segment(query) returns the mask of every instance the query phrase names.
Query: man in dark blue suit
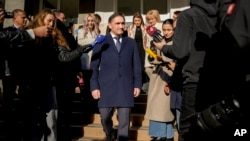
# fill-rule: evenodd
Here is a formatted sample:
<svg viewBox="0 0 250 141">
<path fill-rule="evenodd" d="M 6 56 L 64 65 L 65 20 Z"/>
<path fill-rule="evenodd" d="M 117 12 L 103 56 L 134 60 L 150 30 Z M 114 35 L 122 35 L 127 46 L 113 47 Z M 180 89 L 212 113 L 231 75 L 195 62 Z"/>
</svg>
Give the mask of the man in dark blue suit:
<svg viewBox="0 0 250 141">
<path fill-rule="evenodd" d="M 117 141 L 128 141 L 128 137 L 130 118 L 130 113 L 131 109 L 134 105 L 134 97 L 138 97 L 140 93 L 141 85 L 142 87 L 141 78 L 141 68 L 139 55 L 135 40 L 131 38 L 122 36 L 124 32 L 125 26 L 125 16 L 121 13 L 114 13 L 109 17 L 108 24 L 110 31 L 103 42 L 99 44 L 94 47 L 91 62 L 91 68 L 93 72 L 91 79 L 91 89 L 92 95 L 94 99 L 98 99 L 98 105 L 102 123 L 106 137 L 106 141 L 112 141 L 114 133 L 112 117 L 114 112 L 114 108 L 117 108 L 118 114 L 119 123 L 117 137 Z"/>
</svg>

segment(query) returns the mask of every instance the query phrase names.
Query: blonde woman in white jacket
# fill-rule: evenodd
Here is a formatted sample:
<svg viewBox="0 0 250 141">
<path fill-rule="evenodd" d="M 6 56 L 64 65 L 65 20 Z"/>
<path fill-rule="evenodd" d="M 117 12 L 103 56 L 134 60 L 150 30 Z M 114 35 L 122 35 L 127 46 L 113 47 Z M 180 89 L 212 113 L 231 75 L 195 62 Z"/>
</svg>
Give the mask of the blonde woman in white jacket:
<svg viewBox="0 0 250 141">
<path fill-rule="evenodd" d="M 152 26 L 156 28 L 156 29 L 160 31 L 161 35 L 163 33 L 162 30 L 162 23 L 160 17 L 159 11 L 154 9 L 148 11 L 145 18 L 146 18 L 146 23 L 147 21 L 148 26 Z M 148 54 L 146 54 L 145 59 L 145 70 L 149 78 L 150 78 L 150 77 L 152 70 L 152 69 L 154 65 L 150 63 L 150 61 L 148 59 Z M 146 45 L 148 49 L 151 45 L 152 44 L 150 44 L 153 39 L 148 33 L 147 36 L 147 45 Z"/>
</svg>

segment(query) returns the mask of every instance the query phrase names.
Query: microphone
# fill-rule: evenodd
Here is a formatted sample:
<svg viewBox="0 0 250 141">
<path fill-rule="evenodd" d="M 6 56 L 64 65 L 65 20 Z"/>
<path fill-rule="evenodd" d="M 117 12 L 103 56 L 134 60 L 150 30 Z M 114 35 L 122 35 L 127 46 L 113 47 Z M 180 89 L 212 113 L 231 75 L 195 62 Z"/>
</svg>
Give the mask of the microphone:
<svg viewBox="0 0 250 141">
<path fill-rule="evenodd" d="M 105 36 L 103 35 L 99 35 L 91 45 L 93 47 L 97 44 L 103 42 L 105 38 Z"/>
<path fill-rule="evenodd" d="M 93 43 L 81 46 L 80 45 L 79 51 L 80 49 L 82 53 L 87 53 L 93 49 L 95 45 L 104 41 L 105 37 L 104 35 L 99 35 L 95 40 Z"/>
<path fill-rule="evenodd" d="M 157 59 L 159 61 L 163 61 L 161 56 L 160 56 L 155 53 L 149 48 L 148 47 L 145 51 L 152 57 L 155 59 Z"/>
<path fill-rule="evenodd" d="M 148 26 L 146 27 L 146 31 L 152 38 L 153 36 L 153 40 L 156 42 L 161 42 L 164 38 L 160 33 L 160 32 L 161 31 L 156 28 L 152 26 Z"/>
</svg>

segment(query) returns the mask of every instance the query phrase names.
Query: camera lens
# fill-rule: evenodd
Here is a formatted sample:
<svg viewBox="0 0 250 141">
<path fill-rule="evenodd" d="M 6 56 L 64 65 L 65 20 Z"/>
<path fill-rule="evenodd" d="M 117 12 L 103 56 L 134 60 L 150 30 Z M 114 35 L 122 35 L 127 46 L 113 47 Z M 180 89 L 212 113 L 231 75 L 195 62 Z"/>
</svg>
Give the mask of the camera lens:
<svg viewBox="0 0 250 141">
<path fill-rule="evenodd" d="M 199 128 L 206 132 L 211 132 L 215 129 L 224 125 L 235 123 L 241 118 L 239 118 L 240 112 L 240 105 L 238 100 L 232 97 L 223 100 L 213 105 L 201 112 L 196 115 L 196 122 Z"/>
</svg>

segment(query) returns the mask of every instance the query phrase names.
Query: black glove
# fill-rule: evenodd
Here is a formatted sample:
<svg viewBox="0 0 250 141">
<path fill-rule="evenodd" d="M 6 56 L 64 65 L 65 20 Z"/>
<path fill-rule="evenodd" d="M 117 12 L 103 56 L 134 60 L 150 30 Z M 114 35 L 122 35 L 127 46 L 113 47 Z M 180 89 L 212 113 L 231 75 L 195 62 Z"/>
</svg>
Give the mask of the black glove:
<svg viewBox="0 0 250 141">
<path fill-rule="evenodd" d="M 91 48 L 93 48 L 91 44 L 87 44 L 87 45 L 80 46 L 76 49 L 80 52 L 78 53 L 87 53 L 93 49 Z"/>
</svg>

